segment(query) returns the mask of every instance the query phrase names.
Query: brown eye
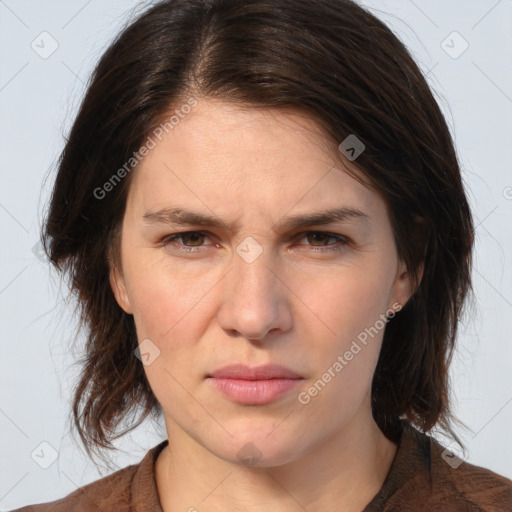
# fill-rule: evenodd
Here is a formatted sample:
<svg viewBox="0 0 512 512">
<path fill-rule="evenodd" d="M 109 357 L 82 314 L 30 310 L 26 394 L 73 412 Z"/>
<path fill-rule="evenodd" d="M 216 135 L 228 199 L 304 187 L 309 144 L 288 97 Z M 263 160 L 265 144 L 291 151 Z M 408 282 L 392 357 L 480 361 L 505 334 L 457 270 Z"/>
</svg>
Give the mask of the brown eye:
<svg viewBox="0 0 512 512">
<path fill-rule="evenodd" d="M 202 233 L 196 232 L 190 232 L 188 233 L 184 233 L 180 235 L 177 236 L 177 238 L 181 238 L 183 242 L 184 241 L 188 240 L 190 242 L 192 246 L 196 247 L 201 245 L 201 241 L 206 236 Z M 185 245 L 189 245 L 186 242 Z"/>
<path fill-rule="evenodd" d="M 333 238 L 331 236 L 325 233 L 316 232 L 309 234 L 305 237 L 315 245 L 316 241 L 321 243 L 322 241 L 326 242 L 329 238 Z"/>
<path fill-rule="evenodd" d="M 199 248 L 203 247 L 204 239 L 208 237 L 206 233 L 195 231 L 190 232 L 176 233 L 177 234 L 170 235 L 161 240 L 160 245 L 165 247 L 168 246 L 188 252 L 198 252 Z"/>
<path fill-rule="evenodd" d="M 342 250 L 344 246 L 348 245 L 349 241 L 346 237 L 339 235 L 331 233 L 319 231 L 312 231 L 303 234 L 303 239 L 307 239 L 313 251 L 319 252 L 326 251 L 337 251 Z M 334 239 L 336 243 L 327 243 L 330 239 Z M 299 244 L 302 245 L 309 245 L 307 244 Z"/>
</svg>

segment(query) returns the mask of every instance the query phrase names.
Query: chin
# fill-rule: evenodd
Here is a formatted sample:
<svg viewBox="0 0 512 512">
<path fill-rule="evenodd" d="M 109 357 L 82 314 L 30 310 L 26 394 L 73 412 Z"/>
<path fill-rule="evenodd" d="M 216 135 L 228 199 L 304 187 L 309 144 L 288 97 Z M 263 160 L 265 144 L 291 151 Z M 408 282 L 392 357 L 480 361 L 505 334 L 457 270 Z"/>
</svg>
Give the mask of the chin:
<svg viewBox="0 0 512 512">
<path fill-rule="evenodd" d="M 224 431 L 222 436 L 215 435 L 215 438 L 203 438 L 200 443 L 214 455 L 228 462 L 250 468 L 264 468 L 280 466 L 295 461 L 299 455 L 299 447 L 304 447 L 304 441 L 300 435 L 294 435 L 290 428 L 284 430 L 283 426 L 286 421 L 281 424 L 273 420 L 262 421 L 257 424 L 253 419 L 250 424 L 245 423 L 244 425 L 223 423 L 232 436 Z"/>
</svg>

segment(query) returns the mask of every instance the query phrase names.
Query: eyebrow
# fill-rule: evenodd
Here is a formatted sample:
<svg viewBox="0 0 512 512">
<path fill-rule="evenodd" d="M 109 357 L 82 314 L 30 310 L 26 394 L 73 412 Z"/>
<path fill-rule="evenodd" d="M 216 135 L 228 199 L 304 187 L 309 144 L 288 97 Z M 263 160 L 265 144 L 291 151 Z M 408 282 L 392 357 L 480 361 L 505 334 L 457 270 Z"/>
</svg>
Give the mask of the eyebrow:
<svg viewBox="0 0 512 512">
<path fill-rule="evenodd" d="M 277 222 L 273 227 L 273 231 L 282 231 L 293 230 L 312 226 L 333 224 L 339 222 L 355 221 L 364 224 L 371 224 L 371 217 L 362 211 L 354 208 L 346 207 L 340 207 L 323 210 L 306 214 L 301 214 L 287 217 Z M 229 228 L 226 224 L 216 217 L 178 207 L 167 208 L 154 212 L 146 212 L 143 216 L 144 224 L 173 224 L 181 226 L 191 225 L 204 227 Z M 238 230 L 239 224 L 235 223 L 230 229 Z"/>
</svg>

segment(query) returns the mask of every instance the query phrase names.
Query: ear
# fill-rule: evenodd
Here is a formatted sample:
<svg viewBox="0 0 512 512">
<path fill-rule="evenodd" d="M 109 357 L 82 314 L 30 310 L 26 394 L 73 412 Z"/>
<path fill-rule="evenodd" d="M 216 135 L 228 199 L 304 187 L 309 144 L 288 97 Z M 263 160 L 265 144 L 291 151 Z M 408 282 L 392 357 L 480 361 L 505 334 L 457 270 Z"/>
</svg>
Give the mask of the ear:
<svg viewBox="0 0 512 512">
<path fill-rule="evenodd" d="M 393 297 L 392 295 L 393 302 L 400 302 L 402 309 L 415 292 L 417 289 L 410 273 L 403 262 L 400 262 L 393 290 Z M 418 286 L 422 279 L 424 270 L 424 265 L 422 262 L 418 268 Z"/>
<path fill-rule="evenodd" d="M 124 311 L 129 314 L 133 314 L 123 274 L 113 262 L 109 257 L 110 274 L 109 272 L 110 284 L 113 292 L 117 302 Z"/>
</svg>

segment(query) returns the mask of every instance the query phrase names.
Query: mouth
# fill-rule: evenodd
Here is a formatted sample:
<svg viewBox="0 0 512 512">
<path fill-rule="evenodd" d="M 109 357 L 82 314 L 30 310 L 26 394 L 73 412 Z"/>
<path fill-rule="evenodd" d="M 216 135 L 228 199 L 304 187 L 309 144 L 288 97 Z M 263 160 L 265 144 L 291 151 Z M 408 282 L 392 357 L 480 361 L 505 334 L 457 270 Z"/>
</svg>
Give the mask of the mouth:
<svg viewBox="0 0 512 512">
<path fill-rule="evenodd" d="M 244 365 L 231 365 L 218 369 L 207 376 L 207 381 L 214 389 L 233 402 L 246 405 L 261 405 L 268 404 L 291 392 L 304 378 L 292 370 L 281 365 L 267 365 L 251 368 Z"/>
</svg>

